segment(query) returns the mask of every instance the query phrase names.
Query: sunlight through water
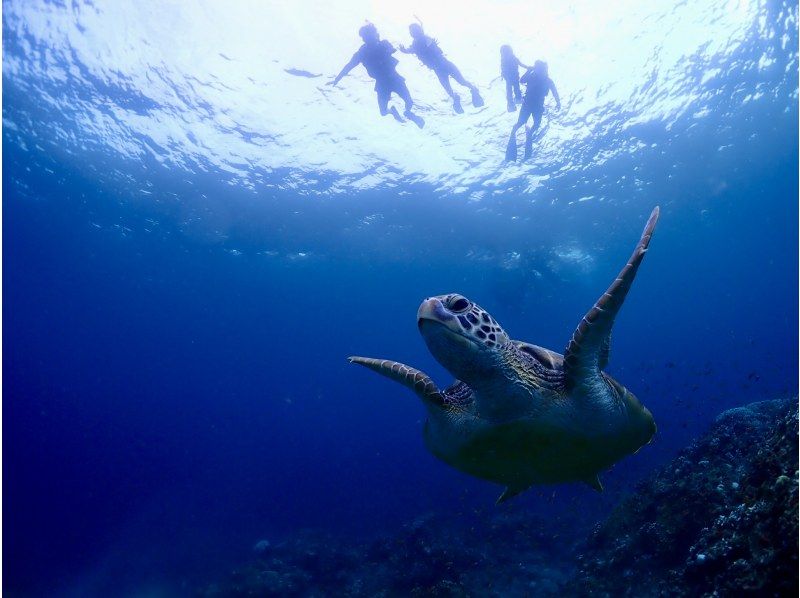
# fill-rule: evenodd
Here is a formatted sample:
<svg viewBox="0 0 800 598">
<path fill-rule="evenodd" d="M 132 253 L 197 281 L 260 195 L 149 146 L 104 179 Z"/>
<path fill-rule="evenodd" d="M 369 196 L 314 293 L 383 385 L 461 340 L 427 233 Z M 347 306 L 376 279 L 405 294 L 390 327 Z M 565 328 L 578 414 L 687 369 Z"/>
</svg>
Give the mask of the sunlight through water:
<svg viewBox="0 0 800 598">
<path fill-rule="evenodd" d="M 6 128 L 29 131 L 34 121 L 47 121 L 48 138 L 65 150 L 112 152 L 127 160 L 147 159 L 186 172 L 214 172 L 238 187 L 288 189 L 303 193 L 333 194 L 419 183 L 446 193 L 469 193 L 475 198 L 511 190 L 529 192 L 550 179 L 569 176 L 576 188 L 570 201 L 595 196 L 580 189 L 603 165 L 626 153 L 657 150 L 653 130 L 667 135 L 677 120 L 698 118 L 730 101 L 730 89 L 720 85 L 725 78 L 771 68 L 781 41 L 765 46 L 762 54 L 744 64 L 735 57 L 741 46 L 778 35 L 758 0 L 718 2 L 581 2 L 547 5 L 522 1 L 405 2 L 397 3 L 357 0 L 345 2 L 72 2 L 65 5 L 39 1 L 5 3 L 4 78 L 13 91 L 40 98 L 39 112 L 5 119 Z M 456 116 L 434 74 L 411 55 L 398 54 L 399 67 L 426 123 L 423 129 L 379 116 L 372 82 L 360 66 L 334 88 L 327 84 L 360 45 L 357 29 L 368 19 L 396 46 L 409 43 L 408 24 L 419 19 L 449 57 L 481 90 L 487 105 Z M 550 101 L 531 163 L 504 164 L 505 141 L 517 115 L 506 112 L 503 83 L 499 78 L 499 46 L 510 43 L 523 62 L 545 59 L 564 102 L 559 113 Z M 774 91 L 757 83 L 734 101 Z M 795 15 L 780 14 L 788 30 Z"/>
</svg>

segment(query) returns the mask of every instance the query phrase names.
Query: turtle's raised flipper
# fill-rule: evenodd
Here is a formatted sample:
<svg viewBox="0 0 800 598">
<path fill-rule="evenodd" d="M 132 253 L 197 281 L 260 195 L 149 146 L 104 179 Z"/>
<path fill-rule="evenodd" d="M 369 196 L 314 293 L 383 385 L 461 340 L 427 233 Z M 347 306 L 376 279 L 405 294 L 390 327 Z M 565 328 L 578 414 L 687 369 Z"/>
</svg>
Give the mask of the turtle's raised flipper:
<svg viewBox="0 0 800 598">
<path fill-rule="evenodd" d="M 366 367 L 411 389 L 426 402 L 430 402 L 441 407 L 445 406 L 444 396 L 430 377 L 417 369 L 395 361 L 354 356 L 348 357 L 349 363 L 355 363 Z"/>
<path fill-rule="evenodd" d="M 573 335 L 564 354 L 564 370 L 566 387 L 570 390 L 584 383 L 590 384 L 599 379 L 601 370 L 608 361 L 610 335 L 614 320 L 621 307 L 630 288 L 649 245 L 659 214 L 657 206 L 651 214 L 640 239 L 631 257 L 612 284 L 583 318 Z"/>
</svg>

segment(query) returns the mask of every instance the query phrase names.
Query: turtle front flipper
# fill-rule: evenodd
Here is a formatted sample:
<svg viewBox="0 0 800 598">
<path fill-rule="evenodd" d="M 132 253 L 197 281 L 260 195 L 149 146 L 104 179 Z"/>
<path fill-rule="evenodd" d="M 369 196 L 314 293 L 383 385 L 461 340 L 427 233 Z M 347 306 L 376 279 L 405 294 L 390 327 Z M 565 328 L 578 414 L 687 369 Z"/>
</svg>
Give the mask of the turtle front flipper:
<svg viewBox="0 0 800 598">
<path fill-rule="evenodd" d="M 445 407 L 446 403 L 443 395 L 431 378 L 419 370 L 395 361 L 354 356 L 348 357 L 349 363 L 355 363 L 368 368 L 384 376 L 400 383 L 414 391 L 423 401 L 431 403 L 440 407 Z"/>
<path fill-rule="evenodd" d="M 600 373 L 607 363 L 609 353 L 610 335 L 614 320 L 622 305 L 631 286 L 648 247 L 659 215 L 659 209 L 657 206 L 652 212 L 642 234 L 631 257 L 612 284 L 583 318 L 573 335 L 564 354 L 564 374 L 567 391 L 587 383 L 592 384 L 600 378 Z"/>
</svg>

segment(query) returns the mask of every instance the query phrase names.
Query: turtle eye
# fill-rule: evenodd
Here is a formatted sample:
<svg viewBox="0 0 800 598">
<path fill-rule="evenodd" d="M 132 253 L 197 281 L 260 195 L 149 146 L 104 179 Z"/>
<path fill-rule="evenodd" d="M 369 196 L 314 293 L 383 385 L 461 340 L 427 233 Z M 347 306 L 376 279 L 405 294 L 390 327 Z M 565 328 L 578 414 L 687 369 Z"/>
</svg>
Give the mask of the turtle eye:
<svg viewBox="0 0 800 598">
<path fill-rule="evenodd" d="M 459 295 L 455 295 L 447 299 L 447 307 L 453 312 L 457 313 L 461 313 L 465 311 L 470 307 L 470 303 L 467 299 Z"/>
</svg>

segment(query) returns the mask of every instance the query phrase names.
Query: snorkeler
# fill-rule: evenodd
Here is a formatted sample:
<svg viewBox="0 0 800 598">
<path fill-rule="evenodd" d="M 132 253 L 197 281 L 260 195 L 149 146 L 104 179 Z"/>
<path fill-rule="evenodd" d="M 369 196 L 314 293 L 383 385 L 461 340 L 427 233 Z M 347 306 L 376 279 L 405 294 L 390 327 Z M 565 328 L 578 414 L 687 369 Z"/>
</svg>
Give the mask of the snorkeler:
<svg viewBox="0 0 800 598">
<path fill-rule="evenodd" d="M 329 85 L 335 85 L 347 74 L 359 64 L 363 64 L 368 73 L 375 81 L 378 103 L 381 115 L 392 114 L 397 121 L 404 122 L 394 106 L 389 107 L 388 103 L 393 92 L 397 94 L 405 103 L 405 110 L 404 115 L 420 127 L 424 127 L 424 120 L 412 112 L 413 102 L 403 77 L 396 71 L 397 59 L 392 56 L 396 50 L 387 40 L 381 40 L 376 28 L 373 24 L 369 23 L 359 28 L 359 34 L 364 43 Z"/>
<path fill-rule="evenodd" d="M 426 35 L 421 25 L 413 22 L 409 27 L 409 31 L 413 39 L 411 46 L 407 48 L 402 45 L 398 46 L 401 52 L 416 55 L 423 64 L 434 71 L 443 87 L 453 101 L 453 106 L 456 113 L 463 113 L 459 95 L 454 92 L 449 81 L 451 77 L 457 82 L 470 90 L 473 106 L 478 107 L 483 106 L 484 102 L 476 86 L 466 80 L 456 66 L 445 57 L 436 40 Z"/>
<path fill-rule="evenodd" d="M 516 160 L 517 152 L 516 133 L 518 129 L 526 124 L 529 118 L 533 115 L 533 126 L 526 129 L 525 152 L 525 159 L 530 158 L 532 151 L 532 142 L 533 134 L 540 124 L 544 110 L 544 101 L 548 93 L 552 93 L 556 102 L 556 108 L 560 111 L 561 105 L 559 95 L 553 82 L 549 77 L 547 64 L 541 60 L 537 60 L 534 65 L 522 77 L 520 81 L 526 85 L 526 91 L 520 111 L 519 117 L 511 132 L 506 152 L 506 159 L 512 161 Z"/>
<path fill-rule="evenodd" d="M 519 66 L 528 69 L 529 67 L 523 64 L 515 55 L 510 45 L 502 45 L 500 49 L 501 63 L 500 69 L 501 73 L 501 78 L 505 80 L 506 86 L 507 108 L 509 112 L 516 112 L 516 103 L 522 103 L 522 96 L 520 88 L 519 73 Z"/>
</svg>

